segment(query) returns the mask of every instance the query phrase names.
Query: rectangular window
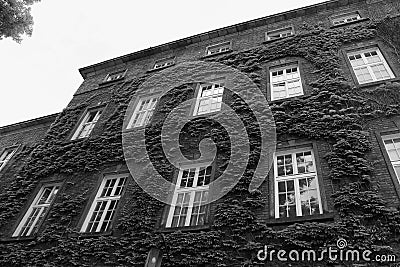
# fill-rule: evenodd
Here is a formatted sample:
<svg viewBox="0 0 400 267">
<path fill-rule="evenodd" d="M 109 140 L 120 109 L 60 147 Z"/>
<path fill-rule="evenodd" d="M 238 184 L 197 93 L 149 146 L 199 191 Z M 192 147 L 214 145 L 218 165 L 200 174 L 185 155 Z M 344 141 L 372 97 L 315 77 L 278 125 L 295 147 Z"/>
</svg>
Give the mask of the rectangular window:
<svg viewBox="0 0 400 267">
<path fill-rule="evenodd" d="M 139 99 L 139 101 L 136 106 L 133 114 L 127 128 L 129 129 L 130 128 L 143 126 L 147 125 L 150 121 L 155 109 L 158 100 L 158 96 L 153 96 L 151 97 L 143 98 Z"/>
<path fill-rule="evenodd" d="M 286 28 L 280 29 L 266 32 L 266 41 L 274 40 L 290 36 L 294 35 L 294 31 L 293 27 L 288 27 Z"/>
<path fill-rule="evenodd" d="M 332 20 L 333 25 L 340 25 L 348 23 L 355 21 L 362 19 L 361 18 L 360 14 L 357 12 L 350 12 L 352 13 L 348 13 L 335 16 L 332 16 L 331 20 Z"/>
<path fill-rule="evenodd" d="M 109 230 L 117 208 L 122 194 L 124 189 L 127 178 L 126 176 L 114 176 L 110 177 L 105 177 L 102 182 L 97 193 L 86 218 L 81 229 L 81 232 L 103 232 Z"/>
<path fill-rule="evenodd" d="M 400 133 L 396 134 L 394 134 L 383 136 L 382 138 L 391 163 L 396 174 L 397 178 L 400 183 Z"/>
<path fill-rule="evenodd" d="M 89 136 L 98 120 L 101 115 L 102 111 L 101 109 L 97 109 L 97 110 L 88 111 L 81 122 L 75 133 L 72 138 L 72 140 L 83 138 L 85 138 Z"/>
<path fill-rule="evenodd" d="M 213 83 L 211 84 L 201 84 L 197 95 L 195 108 L 194 115 L 199 115 L 219 111 L 221 110 L 222 100 L 224 89 L 224 83 Z"/>
<path fill-rule="evenodd" d="M 274 68 L 270 70 L 271 90 L 271 100 L 274 100 L 288 98 L 303 95 L 303 91 L 298 64 L 295 65 L 292 65 L 279 68 Z"/>
<path fill-rule="evenodd" d="M 13 237 L 20 236 L 29 236 L 36 233 L 39 227 L 43 221 L 48 211 L 51 204 L 59 191 L 60 185 L 44 185 L 40 190 L 21 221 L 17 228 L 13 234 Z"/>
<path fill-rule="evenodd" d="M 209 186 L 212 174 L 212 166 L 200 166 L 180 170 L 172 200 L 172 204 L 169 211 L 167 220 L 166 227 L 176 227 L 195 226 L 206 225 L 207 207 L 206 203 L 208 198 Z"/>
<path fill-rule="evenodd" d="M 314 157 L 312 150 L 299 150 L 291 152 L 283 152 L 275 154 L 274 162 L 275 196 L 275 217 L 280 218 L 312 215 L 317 214 L 322 214 L 322 208 Z"/>
<path fill-rule="evenodd" d="M 174 65 L 175 63 L 175 59 L 174 57 L 170 57 L 170 58 L 161 59 L 156 61 L 153 67 L 153 69 L 158 69 L 163 68 Z"/>
<path fill-rule="evenodd" d="M 379 49 L 375 47 L 376 48 L 371 48 L 354 52 L 348 53 L 347 55 L 359 84 L 363 84 L 393 78 L 395 77 L 385 60 Z"/>
<path fill-rule="evenodd" d="M 208 46 L 206 49 L 206 56 L 208 55 L 212 55 L 221 53 L 232 50 L 231 49 L 231 42 L 224 42 L 219 44 Z"/>
<path fill-rule="evenodd" d="M 0 171 L 4 168 L 7 163 L 12 157 L 16 151 L 17 148 L 13 147 L 15 148 L 8 148 L 4 149 L 3 153 L 0 156 Z"/>
<path fill-rule="evenodd" d="M 116 80 L 121 79 L 125 76 L 126 70 L 121 70 L 123 71 L 119 71 L 111 73 L 110 73 L 105 77 L 104 82 L 108 82 Z"/>
</svg>

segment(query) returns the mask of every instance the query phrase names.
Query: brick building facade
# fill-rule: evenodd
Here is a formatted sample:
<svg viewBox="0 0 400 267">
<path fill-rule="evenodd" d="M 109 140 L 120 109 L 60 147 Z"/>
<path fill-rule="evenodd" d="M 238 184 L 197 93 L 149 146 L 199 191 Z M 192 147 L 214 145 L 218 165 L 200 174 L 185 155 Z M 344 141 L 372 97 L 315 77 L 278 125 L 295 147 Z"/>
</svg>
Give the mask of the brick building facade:
<svg viewBox="0 0 400 267">
<path fill-rule="evenodd" d="M 319 263 L 292 260 L 291 266 L 346 266 L 358 263 L 370 265 L 378 264 L 376 256 L 391 255 L 400 259 L 400 111 L 400 62 L 399 58 L 400 40 L 396 31 L 400 25 L 400 3 L 396 0 L 334 0 L 246 22 L 190 37 L 102 62 L 79 70 L 84 80 L 66 108 L 59 114 L 0 128 L 0 265 L 5 266 L 143 266 L 147 259 L 149 266 L 156 266 L 161 260 L 163 266 L 289 266 L 276 257 L 265 261 L 256 254 L 267 245 L 274 250 L 311 249 L 320 251 L 329 246 L 335 246 L 338 239 L 346 239 L 349 248 L 373 251 L 375 262 L 322 259 Z M 270 170 L 258 190 L 249 193 L 248 187 L 260 158 L 260 128 L 250 107 L 229 88 L 226 72 L 213 64 L 223 64 L 240 72 L 255 84 L 267 100 L 276 128 L 277 143 Z M 222 102 L 231 107 L 243 122 L 250 139 L 249 160 L 239 182 L 223 198 L 206 205 L 212 191 L 212 182 L 221 177 L 233 155 L 229 148 L 235 149 L 228 133 L 213 121 L 225 110 Z M 143 162 L 144 156 L 133 149 L 125 151 L 123 135 L 127 131 L 135 137 L 140 132 L 146 132 L 146 147 L 153 166 L 167 180 L 180 185 L 170 192 L 170 206 L 151 197 L 138 186 L 127 165 L 127 154 L 134 161 Z M 161 129 L 167 117 L 180 103 L 192 99 L 192 103 L 186 116 L 192 119 L 179 135 L 180 151 L 193 163 L 176 168 L 169 163 L 161 147 Z M 217 155 L 210 164 L 200 161 L 199 142 L 204 138 L 211 138 L 217 146 Z M 173 86 L 167 93 L 158 90 L 185 75 L 191 81 Z M 209 69 L 199 74 L 196 64 L 209 64 Z M 152 174 L 143 179 L 153 179 Z"/>
</svg>

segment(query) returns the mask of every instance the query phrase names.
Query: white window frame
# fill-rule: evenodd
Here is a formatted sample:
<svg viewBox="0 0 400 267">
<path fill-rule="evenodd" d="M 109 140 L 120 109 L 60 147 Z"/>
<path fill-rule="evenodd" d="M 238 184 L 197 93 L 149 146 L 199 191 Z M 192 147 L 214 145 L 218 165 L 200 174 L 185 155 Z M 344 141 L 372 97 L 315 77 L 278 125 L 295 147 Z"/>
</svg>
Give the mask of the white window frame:
<svg viewBox="0 0 400 267">
<path fill-rule="evenodd" d="M 353 11 L 355 12 L 352 12 L 341 14 L 336 15 L 331 17 L 331 21 L 334 26 L 347 24 L 356 21 L 361 20 L 362 18 L 358 11 Z"/>
<path fill-rule="evenodd" d="M 160 69 L 165 68 L 171 66 L 175 64 L 175 57 L 168 57 L 170 58 L 165 58 L 157 60 L 155 62 L 153 66 L 153 69 Z"/>
<path fill-rule="evenodd" d="M 392 160 L 389 153 L 387 145 L 385 142 L 385 141 L 392 140 L 392 143 L 394 139 L 400 139 L 400 133 L 397 133 L 393 134 L 386 134 L 381 136 L 386 153 L 388 157 L 393 168 L 395 174 L 400 185 L 400 171 L 399 174 L 396 172 L 396 167 L 400 168 L 400 159 L 398 160 Z M 396 152 L 400 157 L 400 143 L 399 141 L 399 145 L 398 150 L 396 144 L 395 147 Z"/>
<path fill-rule="evenodd" d="M 316 189 L 318 197 L 319 214 L 323 214 L 322 202 L 319 184 L 319 180 L 317 172 L 317 168 L 314 153 L 312 148 L 303 148 L 299 149 L 295 149 L 276 152 L 274 156 L 274 184 L 275 214 L 275 218 L 280 218 L 279 209 L 279 196 L 278 183 L 284 181 L 288 181 L 293 180 L 294 182 L 295 197 L 296 211 L 296 217 L 309 216 L 314 216 L 309 214 L 304 215 L 302 214 L 300 193 L 299 180 L 301 179 L 310 178 L 314 177 L 316 182 Z M 296 158 L 296 153 L 300 153 L 303 152 L 311 152 L 315 172 L 303 173 L 298 174 L 298 170 Z M 278 172 L 277 157 L 280 156 L 287 155 L 290 154 L 292 158 L 293 174 L 285 176 L 278 176 Z M 281 217 L 284 218 L 292 218 L 290 217 Z"/>
<path fill-rule="evenodd" d="M 353 73 L 355 76 L 359 84 L 367 84 L 372 82 L 386 80 L 390 79 L 395 78 L 395 76 L 380 50 L 378 47 L 372 47 L 370 48 L 362 49 L 354 51 L 348 52 L 347 54 L 347 58 L 349 61 L 352 68 Z M 389 76 L 388 78 L 384 78 L 378 79 L 372 69 L 372 67 L 373 67 L 377 65 L 383 65 L 386 71 L 388 72 Z M 361 69 L 363 69 L 361 68 L 367 69 L 368 72 L 372 79 L 373 80 L 367 81 L 360 81 L 358 75 L 357 77 L 356 70 Z M 368 63 L 367 60 L 365 53 L 373 53 L 375 51 L 380 60 L 380 62 Z M 351 57 L 356 57 L 357 55 L 360 56 L 363 61 L 364 64 L 359 66 L 353 66 Z"/>
<path fill-rule="evenodd" d="M 126 73 L 127 69 L 123 70 L 117 71 L 107 74 L 106 77 L 105 77 L 103 82 L 109 82 L 117 80 L 124 78 Z"/>
<path fill-rule="evenodd" d="M 198 90 L 197 92 L 196 101 L 193 113 L 193 116 L 202 115 L 211 113 L 218 112 L 222 109 L 223 97 L 225 89 L 225 83 L 222 81 L 218 81 L 214 82 L 206 83 L 199 84 Z M 203 111 L 199 112 L 199 109 L 202 101 L 208 101 L 206 100 L 212 101 L 207 104 L 208 107 L 206 111 Z M 210 85 L 212 90 L 213 94 L 208 96 L 202 96 L 203 90 L 203 89 L 207 89 Z M 219 108 L 215 109 L 211 109 L 212 105 L 214 104 L 218 104 L 219 102 Z M 221 88 L 222 86 L 222 93 L 217 89 L 215 88 Z M 213 103 L 213 99 L 215 99 L 216 97 L 217 101 Z M 215 94 L 214 95 L 215 90 L 219 91 Z"/>
<path fill-rule="evenodd" d="M 276 100 L 289 98 L 304 95 L 304 93 L 302 81 L 301 76 L 300 67 L 298 63 L 294 63 L 288 65 L 277 67 L 272 67 L 269 72 L 270 74 L 270 81 L 271 101 Z M 274 97 L 274 84 L 280 84 L 282 83 L 286 84 L 285 85 L 285 90 L 286 96 L 284 97 L 280 97 L 278 98 Z M 289 90 L 288 83 L 295 82 L 298 81 L 300 85 L 300 92 L 297 93 L 292 95 L 289 95 Z M 294 78 L 290 79 L 287 78 L 287 70 L 290 69 L 292 70 L 293 68 L 297 68 L 298 76 L 298 78 Z M 273 74 L 274 72 L 278 72 L 280 71 L 284 72 L 283 73 L 284 79 L 281 81 L 277 82 L 273 82 Z"/>
<path fill-rule="evenodd" d="M 150 96 L 144 96 L 139 98 L 135 106 L 134 111 L 127 126 L 127 129 L 140 127 L 145 126 L 149 124 L 154 113 L 154 111 L 159 101 L 159 99 L 160 95 L 152 95 Z M 142 106 L 142 103 L 149 100 L 150 100 L 145 106 Z M 137 116 L 139 113 L 143 114 L 141 118 Z M 140 110 L 142 107 L 145 109 Z"/>
<path fill-rule="evenodd" d="M 172 228 L 172 225 L 175 209 L 179 194 L 189 194 L 189 199 L 185 221 L 184 226 L 179 226 L 179 219 L 178 222 L 178 226 L 174 226 L 173 228 L 186 227 L 191 226 L 191 220 L 192 216 L 195 197 L 196 193 L 203 192 L 207 192 L 207 198 L 210 191 L 209 182 L 210 184 L 213 178 L 213 166 L 209 164 L 199 163 L 199 164 L 184 166 L 180 168 L 172 199 L 172 201 L 168 212 L 168 216 L 166 222 L 166 228 Z M 190 187 L 185 186 L 181 187 L 182 178 L 184 170 L 190 170 L 195 168 L 195 171 L 192 186 Z M 211 168 L 211 171 L 208 184 L 197 185 L 199 176 L 200 168 L 204 168 L 205 173 L 207 170 L 207 168 Z M 207 202 L 207 200 L 204 201 L 200 201 L 199 206 L 199 213 L 200 211 L 200 207 L 204 205 L 204 224 L 196 224 L 191 227 L 206 225 L 208 213 L 207 208 L 207 204 L 202 204 Z M 189 179 L 186 179 L 186 185 L 187 185 Z M 198 216 L 197 220 L 200 218 Z"/>
<path fill-rule="evenodd" d="M 11 159 L 16 152 L 17 151 L 17 147 L 8 147 L 3 150 L 1 155 L 0 156 L 0 171 L 2 170 Z"/>
<path fill-rule="evenodd" d="M 87 111 L 84 116 L 74 134 L 71 139 L 72 140 L 86 138 L 90 135 L 93 130 L 103 111 L 103 108 L 100 108 L 96 109 L 92 109 Z M 92 121 L 88 122 L 90 115 L 95 112 L 96 113 Z M 86 126 L 88 130 L 85 132 L 83 131 L 87 129 L 85 128 Z"/>
<path fill-rule="evenodd" d="M 127 174 L 120 174 L 116 175 L 106 175 L 102 180 L 94 199 L 91 204 L 90 208 L 79 232 L 93 233 L 94 232 L 104 232 L 110 230 L 111 225 L 115 217 L 116 212 L 122 195 L 124 193 L 127 182 L 128 176 Z M 102 196 L 103 191 L 107 182 L 112 180 L 116 180 L 112 187 L 108 186 L 107 188 L 111 190 L 110 195 L 108 196 Z M 99 206 L 104 208 L 101 213 L 98 211 L 96 211 L 97 203 L 105 203 L 105 206 Z M 94 225 L 89 225 L 93 219 L 99 219 L 94 231 L 92 230 Z M 107 214 L 110 214 L 108 219 L 106 220 Z M 96 216 L 92 218 L 95 212 L 96 212 Z M 105 228 L 103 231 L 102 229 L 105 223 Z M 123 181 L 121 187 L 120 184 L 121 180 Z M 116 194 L 117 190 L 120 192 Z M 111 214 L 109 213 L 111 210 Z"/>
<path fill-rule="evenodd" d="M 291 36 L 294 36 L 295 34 L 294 28 L 293 26 L 289 26 L 289 27 L 282 28 L 274 30 L 268 31 L 265 34 L 265 40 L 268 41 L 280 39 Z"/>
<path fill-rule="evenodd" d="M 225 42 L 212 45 L 206 47 L 205 56 L 209 56 L 218 54 L 226 52 L 231 51 L 231 47 L 232 45 L 230 41 Z"/>
<path fill-rule="evenodd" d="M 29 236 L 36 233 L 38 229 L 43 222 L 47 213 L 50 209 L 50 207 L 56 198 L 61 186 L 60 182 L 55 184 L 49 184 L 43 185 L 35 197 L 29 208 L 26 212 L 12 236 L 14 237 L 21 236 Z M 45 203 L 41 204 L 37 202 L 40 200 L 46 188 L 51 188 L 50 193 L 46 199 Z"/>
</svg>

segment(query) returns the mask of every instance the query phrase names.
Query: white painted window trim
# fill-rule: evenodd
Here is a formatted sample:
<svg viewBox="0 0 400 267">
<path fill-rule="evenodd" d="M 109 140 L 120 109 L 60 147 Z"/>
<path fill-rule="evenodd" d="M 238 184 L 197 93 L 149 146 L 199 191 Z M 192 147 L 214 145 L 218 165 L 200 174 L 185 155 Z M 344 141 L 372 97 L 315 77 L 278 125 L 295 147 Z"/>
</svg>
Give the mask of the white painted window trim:
<svg viewBox="0 0 400 267">
<path fill-rule="evenodd" d="M 400 185 L 400 175 L 399 177 L 396 171 L 396 167 L 399 166 L 400 166 L 400 160 L 396 161 L 392 161 L 390 158 L 387 147 L 385 143 L 385 141 L 390 140 L 397 139 L 395 138 L 400 138 L 400 133 L 397 133 L 393 134 L 383 135 L 381 136 L 383 143 L 383 144 L 385 148 L 386 153 L 388 157 L 393 168 L 395 174 Z"/>
<path fill-rule="evenodd" d="M 115 218 L 115 213 L 118 207 L 119 202 L 126 186 L 128 175 L 126 174 L 120 174 L 116 175 L 108 175 L 104 177 L 93 200 L 84 222 L 79 232 L 90 232 L 87 228 L 88 226 L 94 211 L 96 207 L 97 202 L 103 201 L 107 201 L 107 203 L 95 232 L 99 232 L 102 227 L 111 202 L 113 199 L 118 201 L 115 207 L 112 220 Z M 112 179 L 117 179 L 117 180 L 112 190 L 111 194 L 112 196 L 100 197 L 106 183 L 106 181 Z M 123 186 L 119 195 L 114 196 L 114 194 L 118 186 L 120 179 L 125 179 Z M 106 227 L 109 228 L 109 226 Z"/>
<path fill-rule="evenodd" d="M 362 49 L 354 51 L 348 52 L 347 54 L 347 58 L 349 61 L 352 68 L 353 73 L 357 80 L 359 84 L 367 84 L 372 82 L 386 80 L 390 79 L 395 78 L 395 76 L 387 62 L 385 58 L 378 47 L 371 47 L 373 48 Z M 377 79 L 371 67 L 372 66 L 377 65 L 379 64 L 383 64 L 388 73 L 390 77 L 391 78 L 381 79 Z M 360 82 L 355 72 L 355 70 L 362 67 L 366 67 L 373 80 L 371 81 L 364 82 Z M 381 61 L 380 63 L 366 63 L 366 61 L 364 53 L 366 53 L 367 52 L 376 52 Z M 358 55 L 356 54 L 360 54 L 363 61 L 364 61 L 364 65 L 358 66 L 353 66 L 349 57 L 351 56 Z"/>
<path fill-rule="evenodd" d="M 109 73 L 108 73 L 104 79 L 103 83 L 104 82 L 109 82 L 117 80 L 124 78 L 127 71 L 127 69 L 123 70 L 117 71 Z M 112 75 L 117 75 L 117 78 L 116 78 L 109 80 L 108 80 L 110 76 L 114 76 Z"/>
<path fill-rule="evenodd" d="M 159 101 L 160 94 L 154 94 L 154 95 L 139 97 L 135 106 L 134 111 L 131 117 L 127 126 L 127 129 L 140 127 L 145 126 L 150 122 L 152 117 L 154 113 L 154 111 Z M 145 115 L 143 117 L 139 124 L 136 122 L 134 126 L 134 124 L 135 118 L 139 111 L 140 106 L 143 101 L 150 100 L 156 99 L 155 103 L 152 107 L 151 109 L 146 109 L 143 111 Z M 151 113 L 150 117 L 149 113 Z"/>
<path fill-rule="evenodd" d="M 219 94 L 215 95 L 217 96 L 221 96 L 223 98 L 224 93 L 225 89 L 225 82 L 223 81 L 214 81 L 216 82 L 204 83 L 199 84 L 197 93 L 195 105 L 193 113 L 193 116 L 202 115 L 211 113 L 218 112 L 222 109 L 222 105 L 221 103 L 221 107 L 219 110 L 211 111 L 210 109 L 206 112 L 199 113 L 198 111 L 201 99 L 202 100 L 208 98 L 213 98 L 211 97 L 201 97 L 202 91 L 203 91 L 203 87 L 210 85 L 211 84 L 214 89 L 216 84 L 222 85 L 220 84 L 223 84 L 223 86 L 222 86 L 224 89 L 221 95 Z M 224 101 L 220 102 L 223 103 L 223 102 Z M 211 108 L 211 103 L 210 106 Z"/>
<path fill-rule="evenodd" d="M 266 41 L 275 40 L 295 35 L 294 27 L 293 26 L 289 26 L 287 27 L 281 28 L 273 30 L 272 30 L 265 32 L 265 39 Z M 279 34 L 279 37 L 277 38 L 271 39 L 271 35 L 277 35 L 275 34 Z M 281 36 L 284 34 L 288 33 L 288 32 L 292 33 L 289 35 Z"/>
<path fill-rule="evenodd" d="M 300 96 L 304 95 L 304 91 L 301 76 L 300 67 L 298 63 L 294 63 L 287 65 L 278 67 L 274 67 L 270 68 L 269 74 L 270 76 L 270 87 L 271 101 L 276 100 L 285 99 L 293 97 Z M 274 98 L 273 89 L 274 89 L 273 84 L 274 86 L 273 77 L 273 72 L 277 71 L 281 71 L 279 70 L 284 70 L 285 79 L 278 83 L 285 83 L 285 87 L 286 97 L 278 98 Z M 299 80 L 301 92 L 295 95 L 293 95 L 289 96 L 288 91 L 288 82 L 293 81 L 298 79 Z M 291 68 L 293 68 L 296 67 L 298 71 L 299 75 L 299 77 L 295 79 L 289 80 L 286 78 L 287 72 L 286 74 L 286 69 Z"/>
<path fill-rule="evenodd" d="M 14 237 L 19 236 L 20 236 L 23 229 L 34 208 L 40 208 L 39 212 L 36 216 L 31 226 L 30 225 L 28 232 L 23 236 L 29 236 L 34 233 L 32 232 L 35 228 L 38 223 L 39 219 L 44 211 L 46 213 L 42 216 L 46 216 L 46 214 L 48 212 L 51 205 L 54 201 L 55 197 L 56 198 L 60 188 L 61 183 L 55 183 L 53 184 L 49 184 L 43 185 L 39 191 L 36 195 L 29 208 L 26 212 L 24 216 L 18 225 L 12 236 Z M 49 203 L 41 204 L 36 204 L 36 203 L 40 198 L 45 188 L 50 188 L 48 187 L 53 187 L 47 199 L 47 200 L 53 195 L 55 190 L 57 190 L 56 194 L 53 199 Z M 48 211 L 45 211 L 46 207 Z"/>
<path fill-rule="evenodd" d="M 88 137 L 91 133 L 102 113 L 103 109 L 104 108 L 99 108 L 101 109 L 88 110 L 80 123 L 73 136 L 72 136 L 71 140 L 79 139 Z M 89 132 L 84 136 L 80 136 L 85 126 L 90 124 L 92 126 Z M 89 116 L 92 112 L 96 112 L 96 114 L 92 122 L 87 123 Z"/>
<path fill-rule="evenodd" d="M 169 57 L 167 58 L 163 58 L 155 61 L 154 66 L 153 64 L 153 69 L 161 69 L 166 67 L 171 66 L 175 64 L 175 57 Z"/>
<path fill-rule="evenodd" d="M 17 151 L 17 147 L 8 147 L 4 149 L 3 148 L 2 154 L 0 156 L 0 163 L 2 163 L 2 165 L 0 167 L 0 171 L 4 168 L 11 159 L 16 152 Z M 12 150 L 11 153 L 7 154 L 7 156 L 4 156 L 6 152 L 10 151 L 11 150 Z"/>
<path fill-rule="evenodd" d="M 331 21 L 334 26 L 339 25 L 344 25 L 348 23 L 353 22 L 353 20 L 351 21 L 346 21 L 351 18 L 356 17 L 356 20 L 354 21 L 361 20 L 362 18 L 358 11 L 352 11 L 354 12 L 349 12 L 341 14 L 336 14 L 338 15 L 331 16 Z M 344 20 L 344 22 L 340 22 L 340 20 Z"/>
<path fill-rule="evenodd" d="M 171 228 L 171 226 L 175 209 L 178 195 L 182 193 L 190 193 L 190 197 L 188 209 L 186 216 L 184 227 L 190 226 L 191 215 L 192 215 L 195 193 L 205 191 L 209 192 L 209 185 L 197 186 L 200 168 L 207 168 L 211 164 L 200 163 L 184 166 L 180 168 L 172 199 L 171 205 L 170 206 L 166 223 L 166 228 Z M 196 167 L 193 183 L 194 186 L 187 188 L 188 187 L 181 188 L 180 186 L 182 178 L 183 172 L 185 170 L 191 169 Z"/>
<path fill-rule="evenodd" d="M 229 51 L 232 49 L 232 45 L 231 41 L 227 41 L 220 43 L 211 45 L 206 47 L 205 56 L 215 55 Z M 212 52 L 216 49 L 220 50 L 216 52 Z"/>
<path fill-rule="evenodd" d="M 275 218 L 279 218 L 279 199 L 278 182 L 283 181 L 294 180 L 295 193 L 296 203 L 296 210 L 297 216 L 295 217 L 300 217 L 305 215 L 302 215 L 299 184 L 299 179 L 314 177 L 316 178 L 316 188 L 318 196 L 319 212 L 321 214 L 323 214 L 322 202 L 318 178 L 317 169 L 314 153 L 312 148 L 299 148 L 301 149 L 296 149 L 280 151 L 275 153 L 274 158 L 274 192 L 275 198 L 274 196 L 275 202 Z M 315 173 L 298 174 L 298 170 L 296 158 L 296 153 L 303 152 L 307 152 L 311 151 L 312 158 L 315 170 Z M 293 175 L 279 177 L 278 175 L 277 160 L 277 156 L 286 155 L 291 154 L 293 165 Z"/>
</svg>

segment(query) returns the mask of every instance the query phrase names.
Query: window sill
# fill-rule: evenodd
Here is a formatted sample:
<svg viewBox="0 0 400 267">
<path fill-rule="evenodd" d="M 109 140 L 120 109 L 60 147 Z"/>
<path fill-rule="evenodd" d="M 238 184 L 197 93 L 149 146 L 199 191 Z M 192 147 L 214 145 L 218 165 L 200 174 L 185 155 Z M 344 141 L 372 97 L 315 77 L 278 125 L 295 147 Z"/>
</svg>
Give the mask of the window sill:
<svg viewBox="0 0 400 267">
<path fill-rule="evenodd" d="M 389 79 L 377 81 L 372 82 L 363 84 L 358 84 L 357 83 L 356 88 L 363 88 L 370 87 L 383 84 L 387 83 L 396 82 L 400 81 L 400 78 L 392 78 L 390 79 Z"/>
<path fill-rule="evenodd" d="M 73 143 L 71 144 L 82 142 L 86 140 L 89 140 L 91 136 L 90 135 L 87 137 L 82 138 L 70 139 L 70 138 L 66 140 L 65 144 L 66 143 Z"/>
<path fill-rule="evenodd" d="M 327 213 L 309 216 L 302 216 L 291 218 L 286 218 L 270 219 L 266 221 L 266 224 L 270 226 L 279 225 L 286 225 L 295 223 L 300 222 L 319 221 L 333 221 L 335 215 L 332 211 Z"/>
<path fill-rule="evenodd" d="M 145 72 L 150 73 L 158 71 L 171 67 L 175 65 L 175 62 L 174 64 L 158 68 L 156 68 L 150 69 Z"/>
<path fill-rule="evenodd" d="M 19 242 L 27 242 L 36 240 L 36 236 L 35 235 L 33 236 L 16 237 L 10 237 L 2 238 L 0 239 L 0 243 L 4 243 Z"/>
<path fill-rule="evenodd" d="M 209 112 L 210 113 L 197 114 L 190 116 L 193 118 L 199 118 L 203 117 L 204 118 L 208 118 L 208 117 L 216 115 L 222 111 L 220 109 L 219 111 Z"/>
<path fill-rule="evenodd" d="M 292 36 L 288 36 L 279 38 L 276 39 L 263 41 L 263 44 L 268 44 L 276 42 L 280 40 L 285 40 L 290 39 L 295 37 L 297 35 L 290 35 Z"/>
<path fill-rule="evenodd" d="M 110 236 L 114 233 L 113 232 L 111 229 L 110 231 L 102 232 L 97 232 L 93 233 L 89 232 L 81 232 L 77 233 L 77 236 L 80 238 L 78 239 L 94 238 L 98 238 L 104 236 Z"/>
<path fill-rule="evenodd" d="M 305 94 L 301 95 L 290 97 L 279 99 L 274 100 L 270 100 L 270 103 L 276 104 L 280 104 L 284 102 L 285 101 L 296 99 L 302 99 L 307 97 L 309 95 L 303 95 Z"/>
<path fill-rule="evenodd" d="M 362 18 L 358 20 L 345 23 L 336 25 L 333 25 L 330 27 L 331 29 L 343 27 L 350 25 L 355 24 L 362 22 L 368 21 L 371 19 L 367 18 Z"/>
<path fill-rule="evenodd" d="M 233 52 L 233 50 L 231 49 L 229 50 L 213 54 L 207 55 L 205 55 L 201 58 L 203 59 L 215 57 L 220 55 L 227 54 Z"/>
<path fill-rule="evenodd" d="M 121 78 L 109 81 L 106 81 L 99 83 L 99 87 L 105 86 L 108 85 L 119 82 L 124 80 L 124 77 Z"/>
<path fill-rule="evenodd" d="M 175 228 L 170 227 L 168 228 L 164 227 L 157 230 L 156 232 L 163 233 L 170 233 L 179 231 L 182 232 L 195 232 L 199 231 L 210 230 L 212 226 L 208 225 L 203 225 L 201 226 L 195 226 L 177 227 L 173 227 Z"/>
</svg>

